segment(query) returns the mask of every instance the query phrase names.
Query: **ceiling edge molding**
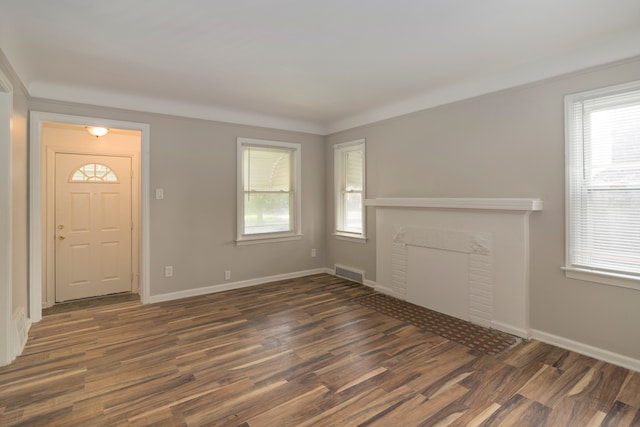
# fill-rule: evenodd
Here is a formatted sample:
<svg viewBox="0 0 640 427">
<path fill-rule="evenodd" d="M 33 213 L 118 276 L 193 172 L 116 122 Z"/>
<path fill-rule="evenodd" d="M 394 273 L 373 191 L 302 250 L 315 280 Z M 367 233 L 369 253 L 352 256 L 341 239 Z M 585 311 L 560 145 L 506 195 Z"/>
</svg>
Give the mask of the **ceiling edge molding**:
<svg viewBox="0 0 640 427">
<path fill-rule="evenodd" d="M 108 92 L 92 88 L 69 85 L 62 85 L 39 81 L 33 81 L 29 88 L 32 97 L 50 101 L 67 102 L 143 112 L 206 120 L 250 126 L 267 128 L 320 135 L 325 135 L 325 128 L 317 123 L 244 111 L 228 109 L 216 106 L 210 106 L 194 104 L 153 97 L 128 94 L 120 92 Z"/>
<path fill-rule="evenodd" d="M 0 47 L 0 67 L 8 76 L 12 80 L 14 85 L 21 90 L 24 95 L 28 98 L 30 97 L 30 93 L 13 67 L 2 49 Z"/>
</svg>

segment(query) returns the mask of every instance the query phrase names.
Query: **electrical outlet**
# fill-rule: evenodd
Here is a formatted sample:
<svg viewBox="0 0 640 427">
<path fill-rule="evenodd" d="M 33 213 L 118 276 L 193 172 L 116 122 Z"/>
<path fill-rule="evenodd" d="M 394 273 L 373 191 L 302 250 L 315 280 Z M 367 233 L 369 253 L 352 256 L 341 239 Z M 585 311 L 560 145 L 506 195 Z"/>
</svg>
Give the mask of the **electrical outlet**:
<svg viewBox="0 0 640 427">
<path fill-rule="evenodd" d="M 316 248 L 312 248 L 311 251 L 311 257 L 316 257 L 317 253 Z"/>
<path fill-rule="evenodd" d="M 224 274 L 225 280 L 230 280 L 231 278 L 231 272 L 230 270 L 226 270 Z"/>
<path fill-rule="evenodd" d="M 172 277 L 173 275 L 173 266 L 165 266 L 164 269 L 164 276 L 167 277 Z"/>
<path fill-rule="evenodd" d="M 156 189 L 155 190 L 155 198 L 158 200 L 164 199 L 164 191 L 162 188 L 158 188 Z"/>
</svg>

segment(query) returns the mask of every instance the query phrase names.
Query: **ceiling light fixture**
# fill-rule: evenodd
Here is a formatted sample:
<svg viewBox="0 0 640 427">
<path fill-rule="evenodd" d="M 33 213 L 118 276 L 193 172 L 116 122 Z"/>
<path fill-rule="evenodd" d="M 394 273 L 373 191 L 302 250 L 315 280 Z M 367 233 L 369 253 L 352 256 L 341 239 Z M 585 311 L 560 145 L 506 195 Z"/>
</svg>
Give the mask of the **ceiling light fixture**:
<svg viewBox="0 0 640 427">
<path fill-rule="evenodd" d="M 86 128 L 89 133 L 97 138 L 106 135 L 108 132 L 110 130 L 104 127 L 98 127 L 88 126 Z"/>
</svg>

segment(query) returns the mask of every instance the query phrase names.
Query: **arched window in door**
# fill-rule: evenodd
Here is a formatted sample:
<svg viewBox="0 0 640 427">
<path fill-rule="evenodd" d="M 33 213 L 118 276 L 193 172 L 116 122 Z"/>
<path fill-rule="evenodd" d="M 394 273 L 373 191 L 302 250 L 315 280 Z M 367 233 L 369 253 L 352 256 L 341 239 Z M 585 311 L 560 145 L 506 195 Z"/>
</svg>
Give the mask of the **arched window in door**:
<svg viewBox="0 0 640 427">
<path fill-rule="evenodd" d="M 86 164 L 75 170 L 70 179 L 71 182 L 98 182 L 113 183 L 119 181 L 115 172 L 105 165 L 97 163 L 89 163 L 91 164 Z"/>
</svg>

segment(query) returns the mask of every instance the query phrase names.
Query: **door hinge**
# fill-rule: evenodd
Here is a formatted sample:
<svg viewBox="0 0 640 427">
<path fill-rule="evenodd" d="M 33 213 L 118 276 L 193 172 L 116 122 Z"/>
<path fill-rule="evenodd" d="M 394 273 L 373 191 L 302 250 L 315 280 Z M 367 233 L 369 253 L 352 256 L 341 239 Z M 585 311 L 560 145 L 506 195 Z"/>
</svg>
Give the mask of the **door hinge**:
<svg viewBox="0 0 640 427">
<path fill-rule="evenodd" d="M 133 271 L 132 273 L 131 271 L 130 279 L 131 283 L 133 283 L 134 277 Z"/>
</svg>

